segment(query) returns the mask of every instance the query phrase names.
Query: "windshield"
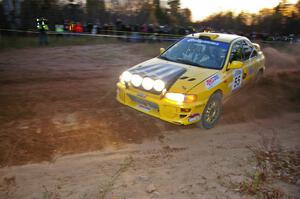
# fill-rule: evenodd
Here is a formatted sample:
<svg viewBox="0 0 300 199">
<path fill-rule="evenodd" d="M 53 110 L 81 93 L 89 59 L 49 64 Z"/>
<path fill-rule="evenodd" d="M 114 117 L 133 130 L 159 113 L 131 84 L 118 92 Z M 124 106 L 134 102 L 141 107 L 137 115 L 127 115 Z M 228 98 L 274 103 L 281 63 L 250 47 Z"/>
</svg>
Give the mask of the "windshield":
<svg viewBox="0 0 300 199">
<path fill-rule="evenodd" d="M 175 62 L 187 64 L 200 67 L 215 69 L 220 69 L 223 67 L 228 49 L 230 44 L 226 43 L 217 41 L 203 40 L 205 39 L 189 38 L 188 37 L 183 39 L 170 48 L 159 57 L 159 58 Z"/>
</svg>

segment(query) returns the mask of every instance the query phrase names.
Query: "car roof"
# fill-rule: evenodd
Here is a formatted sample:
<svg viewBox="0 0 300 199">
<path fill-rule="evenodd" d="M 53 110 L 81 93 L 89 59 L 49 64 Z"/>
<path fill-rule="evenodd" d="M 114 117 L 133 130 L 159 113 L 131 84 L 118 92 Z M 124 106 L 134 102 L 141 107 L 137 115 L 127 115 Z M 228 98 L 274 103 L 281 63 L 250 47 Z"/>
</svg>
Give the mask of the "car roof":
<svg viewBox="0 0 300 199">
<path fill-rule="evenodd" d="M 233 34 L 217 33 L 206 32 L 202 32 L 200 33 L 196 33 L 185 36 L 188 37 L 192 37 L 197 38 L 204 37 L 209 38 L 213 41 L 219 41 L 223 42 L 230 43 L 234 40 L 240 38 L 244 38 L 244 37 L 237 35 Z"/>
</svg>

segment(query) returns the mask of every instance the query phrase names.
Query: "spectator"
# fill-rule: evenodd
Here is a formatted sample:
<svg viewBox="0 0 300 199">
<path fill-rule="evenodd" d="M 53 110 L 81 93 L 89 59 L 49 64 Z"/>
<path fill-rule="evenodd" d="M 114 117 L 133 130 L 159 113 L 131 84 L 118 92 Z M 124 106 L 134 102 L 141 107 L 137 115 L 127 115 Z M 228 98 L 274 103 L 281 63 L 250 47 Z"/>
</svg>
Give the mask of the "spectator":
<svg viewBox="0 0 300 199">
<path fill-rule="evenodd" d="M 39 43 L 41 46 L 44 45 L 48 45 L 48 39 L 47 32 L 49 28 L 48 29 L 47 20 L 44 18 L 38 18 L 37 21 L 37 28 L 39 32 Z"/>
</svg>

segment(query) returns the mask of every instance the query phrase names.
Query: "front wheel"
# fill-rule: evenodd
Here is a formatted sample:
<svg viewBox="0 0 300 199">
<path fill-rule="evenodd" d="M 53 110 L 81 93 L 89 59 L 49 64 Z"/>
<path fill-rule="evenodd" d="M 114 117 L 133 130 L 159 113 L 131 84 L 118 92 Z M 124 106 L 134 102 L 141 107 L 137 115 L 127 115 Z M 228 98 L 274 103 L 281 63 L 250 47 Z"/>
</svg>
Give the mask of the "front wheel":
<svg viewBox="0 0 300 199">
<path fill-rule="evenodd" d="M 222 111 L 222 94 L 220 93 L 216 93 L 212 95 L 208 101 L 202 115 L 201 120 L 200 122 L 202 127 L 206 129 L 210 129 L 215 126 L 219 119 Z"/>
</svg>

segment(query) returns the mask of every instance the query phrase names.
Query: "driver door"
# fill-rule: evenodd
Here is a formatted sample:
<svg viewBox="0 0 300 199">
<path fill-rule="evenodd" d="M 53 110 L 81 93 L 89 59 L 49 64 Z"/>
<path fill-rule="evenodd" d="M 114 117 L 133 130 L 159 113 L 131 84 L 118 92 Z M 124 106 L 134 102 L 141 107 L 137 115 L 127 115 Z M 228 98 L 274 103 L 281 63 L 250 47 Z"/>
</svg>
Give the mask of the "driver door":
<svg viewBox="0 0 300 199">
<path fill-rule="evenodd" d="M 232 77 L 232 81 L 229 86 L 229 89 L 231 89 L 231 92 L 238 90 L 244 85 L 247 83 L 250 77 L 249 72 L 249 67 L 251 66 L 251 62 L 245 57 L 245 41 L 243 40 L 239 40 L 234 43 L 231 50 L 229 63 L 231 63 L 234 61 L 240 61 L 244 63 L 244 64 L 243 68 L 239 69 L 231 69 L 228 71 L 229 73 Z"/>
</svg>

